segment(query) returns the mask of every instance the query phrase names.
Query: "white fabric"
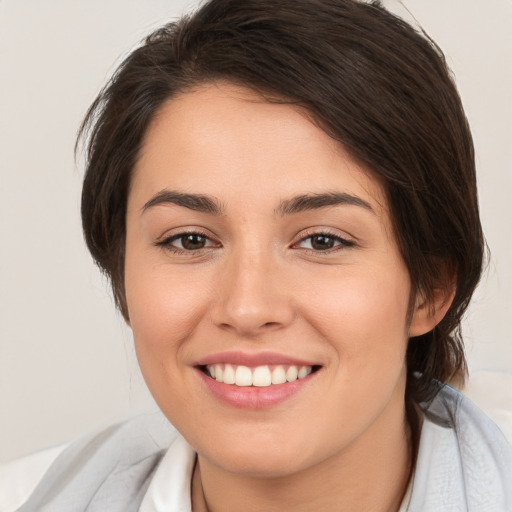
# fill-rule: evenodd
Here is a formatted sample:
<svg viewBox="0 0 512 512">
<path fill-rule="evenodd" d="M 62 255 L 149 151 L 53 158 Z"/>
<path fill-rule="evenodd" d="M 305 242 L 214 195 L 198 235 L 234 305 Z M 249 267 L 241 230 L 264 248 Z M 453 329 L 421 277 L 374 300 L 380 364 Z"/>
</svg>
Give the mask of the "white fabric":
<svg viewBox="0 0 512 512">
<path fill-rule="evenodd" d="M 191 506 L 190 491 L 192 475 L 196 457 L 196 453 L 194 451 L 181 435 L 171 445 L 161 462 L 153 478 L 138 512 L 191 512 Z"/>
<path fill-rule="evenodd" d="M 14 511 L 22 505 L 33 491 L 47 470 L 61 452 L 70 444 L 66 443 L 50 449 L 43 450 L 7 463 L 0 466 L 0 512 L 10 512 Z"/>
<path fill-rule="evenodd" d="M 471 377 L 463 391 L 464 395 L 469 397 L 477 406 L 497 424 L 508 440 L 512 445 L 512 372 L 498 371 L 480 370 L 471 373 Z"/>
<path fill-rule="evenodd" d="M 445 386 L 425 413 L 426 417 L 422 431 L 409 508 L 408 512 L 512 512 L 512 448 L 499 428 L 469 400 L 453 389 Z"/>
</svg>

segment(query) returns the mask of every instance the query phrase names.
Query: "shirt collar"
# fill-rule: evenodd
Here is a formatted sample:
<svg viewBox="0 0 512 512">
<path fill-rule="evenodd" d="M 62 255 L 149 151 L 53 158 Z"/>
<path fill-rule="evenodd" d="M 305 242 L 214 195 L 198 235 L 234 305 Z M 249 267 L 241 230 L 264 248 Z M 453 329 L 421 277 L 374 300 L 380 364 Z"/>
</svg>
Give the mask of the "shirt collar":
<svg viewBox="0 0 512 512">
<path fill-rule="evenodd" d="M 191 512 L 191 481 L 196 458 L 196 454 L 192 448 L 182 436 L 178 436 L 172 443 L 161 461 L 155 473 L 138 512 Z"/>
</svg>

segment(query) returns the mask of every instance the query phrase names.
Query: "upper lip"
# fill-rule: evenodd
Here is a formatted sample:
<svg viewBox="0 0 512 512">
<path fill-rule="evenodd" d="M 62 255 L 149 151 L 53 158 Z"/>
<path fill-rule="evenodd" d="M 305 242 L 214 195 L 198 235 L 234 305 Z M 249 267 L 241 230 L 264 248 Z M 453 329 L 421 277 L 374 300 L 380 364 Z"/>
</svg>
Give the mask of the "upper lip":
<svg viewBox="0 0 512 512">
<path fill-rule="evenodd" d="M 209 355 L 196 362 L 195 366 L 202 366 L 225 363 L 235 365 L 241 365 L 251 367 L 255 367 L 265 365 L 284 365 L 307 366 L 319 366 L 318 363 L 304 360 L 288 355 L 271 352 L 246 353 L 238 351 L 228 351 Z"/>
</svg>

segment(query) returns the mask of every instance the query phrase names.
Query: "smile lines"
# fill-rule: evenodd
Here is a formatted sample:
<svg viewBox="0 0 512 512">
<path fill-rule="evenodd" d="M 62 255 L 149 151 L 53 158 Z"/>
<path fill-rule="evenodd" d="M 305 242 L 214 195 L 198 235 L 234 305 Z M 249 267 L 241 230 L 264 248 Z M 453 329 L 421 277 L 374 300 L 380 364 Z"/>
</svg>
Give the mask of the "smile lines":
<svg viewBox="0 0 512 512">
<path fill-rule="evenodd" d="M 244 387 L 254 386 L 255 387 L 265 387 L 282 384 L 306 377 L 315 369 L 311 366 L 300 366 L 291 365 L 287 366 L 279 365 L 273 366 L 272 368 L 267 365 L 259 366 L 252 368 L 241 365 L 221 364 L 205 365 L 205 372 L 211 377 L 221 383 Z"/>
</svg>

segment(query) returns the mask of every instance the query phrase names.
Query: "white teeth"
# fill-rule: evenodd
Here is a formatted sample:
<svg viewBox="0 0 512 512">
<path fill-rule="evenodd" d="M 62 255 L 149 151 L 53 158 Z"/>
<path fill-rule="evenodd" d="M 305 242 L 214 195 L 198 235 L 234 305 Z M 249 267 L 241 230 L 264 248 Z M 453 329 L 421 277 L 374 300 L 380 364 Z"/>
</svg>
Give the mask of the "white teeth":
<svg viewBox="0 0 512 512">
<path fill-rule="evenodd" d="M 298 374 L 298 370 L 296 366 L 290 366 L 286 372 L 286 379 L 289 383 L 290 382 L 297 380 Z"/>
<path fill-rule="evenodd" d="M 270 386 L 272 382 L 270 369 L 266 366 L 259 366 L 254 369 L 253 376 L 253 386 L 262 387 L 266 387 Z"/>
<path fill-rule="evenodd" d="M 235 384 L 238 386 L 244 386 L 244 387 L 252 385 L 252 373 L 250 368 L 245 366 L 238 366 L 235 373 Z"/>
<path fill-rule="evenodd" d="M 284 366 L 276 366 L 272 372 L 271 380 L 272 384 L 282 384 L 286 382 L 286 373 L 283 367 Z"/>
<path fill-rule="evenodd" d="M 310 367 L 302 366 L 298 372 L 298 378 L 301 379 L 305 377 L 311 373 L 312 371 L 312 367 Z"/>
<path fill-rule="evenodd" d="M 282 365 L 275 366 L 272 370 L 267 365 L 250 368 L 246 366 L 237 366 L 229 364 L 206 365 L 206 372 L 214 379 L 222 383 L 244 387 L 252 386 L 259 387 L 267 387 L 271 385 L 278 385 L 304 378 L 312 373 L 312 366 L 305 366 L 299 367 L 292 365 L 286 367 Z"/>
<path fill-rule="evenodd" d="M 223 378 L 223 382 L 226 384 L 235 384 L 236 381 L 235 376 L 235 371 L 232 365 L 226 364 L 224 370 Z"/>
</svg>

